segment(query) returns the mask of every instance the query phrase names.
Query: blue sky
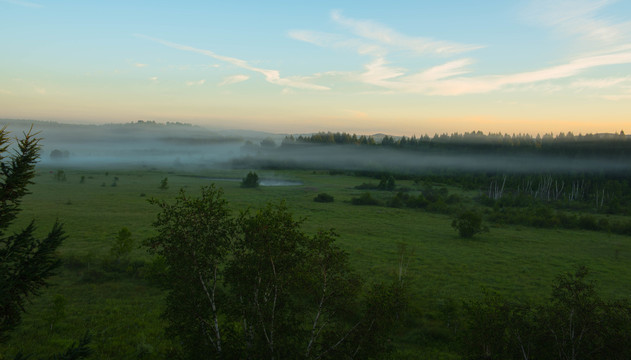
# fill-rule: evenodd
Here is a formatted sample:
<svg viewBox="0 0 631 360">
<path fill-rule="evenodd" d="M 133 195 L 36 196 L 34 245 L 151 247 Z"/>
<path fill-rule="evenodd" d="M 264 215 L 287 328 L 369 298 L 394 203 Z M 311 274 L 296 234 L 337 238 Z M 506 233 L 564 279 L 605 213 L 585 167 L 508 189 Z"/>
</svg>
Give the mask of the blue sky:
<svg viewBox="0 0 631 360">
<path fill-rule="evenodd" d="M 239 128 L 293 133 L 326 130 L 366 133 L 421 134 L 472 130 L 540 133 L 565 131 L 582 132 L 611 132 L 626 129 L 631 122 L 631 1 L 467 1 L 319 2 L 109 1 L 105 2 L 0 0 L 0 118 L 27 118 L 79 123 L 125 122 L 138 120 L 181 121 L 221 128 Z"/>
</svg>

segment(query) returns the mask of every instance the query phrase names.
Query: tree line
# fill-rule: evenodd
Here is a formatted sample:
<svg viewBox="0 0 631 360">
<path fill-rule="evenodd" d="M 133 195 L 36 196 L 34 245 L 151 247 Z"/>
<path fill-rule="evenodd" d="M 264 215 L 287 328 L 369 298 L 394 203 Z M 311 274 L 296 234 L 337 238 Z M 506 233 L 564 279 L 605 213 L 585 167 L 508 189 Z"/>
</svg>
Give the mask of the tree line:
<svg viewBox="0 0 631 360">
<path fill-rule="evenodd" d="M 380 146 L 386 148 L 431 151 L 442 151 L 488 153 L 525 153 L 572 156 L 586 156 L 603 155 L 620 157 L 631 154 L 631 137 L 626 135 L 622 129 L 619 133 L 605 134 L 581 134 L 575 135 L 571 132 L 557 134 L 547 133 L 543 135 L 488 133 L 477 131 L 460 133 L 427 135 L 407 137 L 406 136 L 396 137 L 384 135 L 379 142 L 374 136 L 359 135 L 342 132 L 321 132 L 311 135 L 287 136 L 283 141 L 281 146 L 287 146 L 304 144 L 357 145 Z"/>
</svg>

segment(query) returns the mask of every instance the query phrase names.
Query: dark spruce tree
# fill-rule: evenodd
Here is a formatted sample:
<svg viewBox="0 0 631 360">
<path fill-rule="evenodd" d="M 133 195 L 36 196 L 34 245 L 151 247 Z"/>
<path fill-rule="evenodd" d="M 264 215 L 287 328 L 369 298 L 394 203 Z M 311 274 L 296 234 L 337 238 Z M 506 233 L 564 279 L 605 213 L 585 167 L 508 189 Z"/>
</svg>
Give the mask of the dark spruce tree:
<svg viewBox="0 0 631 360">
<path fill-rule="evenodd" d="M 61 263 L 55 252 L 66 236 L 60 223 L 56 222 L 46 237 L 40 238 L 34 237 L 35 225 L 33 221 L 23 229 L 12 229 L 12 234 L 7 234 L 12 223 L 19 213 L 22 198 L 29 193 L 27 186 L 31 184 L 35 173 L 35 164 L 39 156 L 39 138 L 30 130 L 14 142 L 4 126 L 0 131 L 0 343 L 9 339 L 9 333 L 19 324 L 28 299 L 39 294 L 42 288 L 48 285 L 47 281 Z M 82 340 L 68 348 L 65 353 L 53 355 L 54 359 L 83 358 L 90 353 L 88 346 L 89 338 L 87 334 Z M 15 358 L 24 358 L 29 356 L 18 354 Z"/>
</svg>

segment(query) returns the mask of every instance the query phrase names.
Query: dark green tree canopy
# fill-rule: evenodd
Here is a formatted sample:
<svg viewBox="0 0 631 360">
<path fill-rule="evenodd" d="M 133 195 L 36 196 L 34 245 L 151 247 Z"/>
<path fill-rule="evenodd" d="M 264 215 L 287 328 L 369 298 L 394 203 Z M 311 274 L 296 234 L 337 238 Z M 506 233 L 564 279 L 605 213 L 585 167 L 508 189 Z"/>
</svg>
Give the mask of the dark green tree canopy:
<svg viewBox="0 0 631 360">
<path fill-rule="evenodd" d="M 168 333 L 181 340 L 183 356 L 196 359 L 203 353 L 207 358 L 246 359 L 282 358 L 333 359 L 349 357 L 355 353 L 355 358 L 377 358 L 388 350 L 386 339 L 394 325 L 395 313 L 401 309 L 405 298 L 401 283 L 374 286 L 363 299 L 360 278 L 351 270 L 347 254 L 335 245 L 336 234 L 332 231 L 320 231 L 311 237 L 301 230 L 302 221 L 294 219 L 284 203 L 270 204 L 257 212 L 245 211 L 235 218 L 231 216 L 221 191 L 213 186 L 202 188 L 200 198 L 191 197 L 182 191 L 173 204 L 151 200 L 162 209 L 154 224 L 159 234 L 146 242 L 152 251 L 164 258 L 167 265 L 166 282 L 169 292 L 164 316 L 169 322 Z"/>
</svg>

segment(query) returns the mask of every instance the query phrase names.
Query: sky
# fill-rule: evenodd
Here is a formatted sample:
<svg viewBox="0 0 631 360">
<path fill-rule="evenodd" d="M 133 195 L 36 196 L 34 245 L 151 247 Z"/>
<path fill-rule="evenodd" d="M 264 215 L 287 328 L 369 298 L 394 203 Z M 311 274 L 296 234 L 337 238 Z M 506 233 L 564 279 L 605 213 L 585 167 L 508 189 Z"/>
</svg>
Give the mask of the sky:
<svg viewBox="0 0 631 360">
<path fill-rule="evenodd" d="M 625 0 L 410 1 L 152 1 L 130 1 L 0 0 L 0 119 L 32 119 L 74 123 L 122 123 L 140 120 L 178 121 L 222 129 L 244 129 L 284 133 L 339 131 L 364 134 L 416 135 L 474 131 L 512 133 L 562 133 L 631 132 L 631 1 Z"/>
</svg>

